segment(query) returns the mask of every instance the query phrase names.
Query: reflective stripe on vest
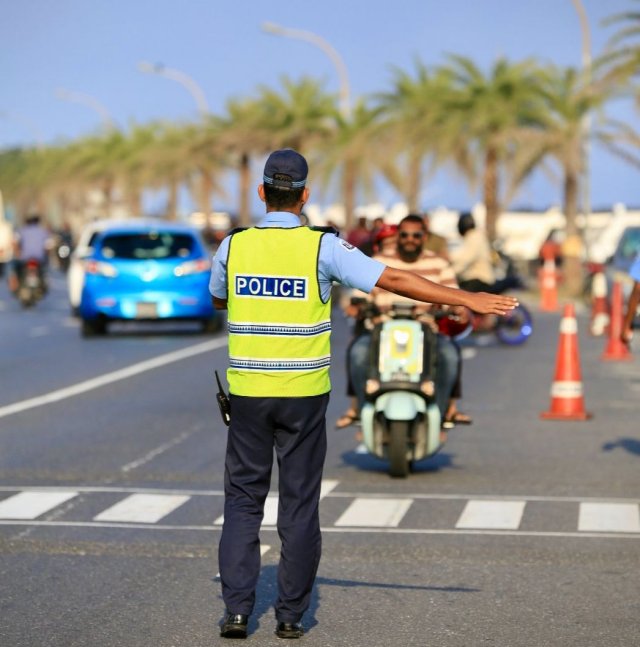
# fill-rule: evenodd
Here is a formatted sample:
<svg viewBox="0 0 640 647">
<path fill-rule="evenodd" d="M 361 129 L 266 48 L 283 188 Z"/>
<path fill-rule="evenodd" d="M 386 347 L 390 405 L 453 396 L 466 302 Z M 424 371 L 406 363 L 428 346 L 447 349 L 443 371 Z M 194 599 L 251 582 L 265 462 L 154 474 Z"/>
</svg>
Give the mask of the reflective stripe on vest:
<svg viewBox="0 0 640 647">
<path fill-rule="evenodd" d="M 230 392 L 236 395 L 256 397 L 303 397 L 323 394 L 330 390 L 329 372 L 330 358 L 331 304 L 322 302 L 317 274 L 320 243 L 323 233 L 305 227 L 285 228 L 250 228 L 234 234 L 231 239 L 227 264 L 228 292 L 229 368 L 227 373 Z"/>
</svg>

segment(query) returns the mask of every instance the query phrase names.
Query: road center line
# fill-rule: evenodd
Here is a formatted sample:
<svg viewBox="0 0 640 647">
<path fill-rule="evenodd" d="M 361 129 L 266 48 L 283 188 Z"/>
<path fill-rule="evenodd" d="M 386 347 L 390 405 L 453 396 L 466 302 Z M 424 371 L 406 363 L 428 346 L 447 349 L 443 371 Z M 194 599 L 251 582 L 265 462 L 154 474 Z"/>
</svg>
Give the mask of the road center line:
<svg viewBox="0 0 640 647">
<path fill-rule="evenodd" d="M 39 396 L 0 407 L 0 419 L 23 411 L 60 401 L 104 386 L 190 357 L 217 349 L 227 345 L 227 338 L 225 336 L 216 339 L 165 354 L 103 375 L 80 383 Z"/>
<path fill-rule="evenodd" d="M 142 465 L 148 462 L 157 456 L 163 453 L 187 439 L 191 434 L 191 432 L 184 432 L 172 440 L 165 443 L 148 452 L 143 456 L 141 458 L 126 464 L 121 467 L 121 471 L 125 473 Z"/>
</svg>

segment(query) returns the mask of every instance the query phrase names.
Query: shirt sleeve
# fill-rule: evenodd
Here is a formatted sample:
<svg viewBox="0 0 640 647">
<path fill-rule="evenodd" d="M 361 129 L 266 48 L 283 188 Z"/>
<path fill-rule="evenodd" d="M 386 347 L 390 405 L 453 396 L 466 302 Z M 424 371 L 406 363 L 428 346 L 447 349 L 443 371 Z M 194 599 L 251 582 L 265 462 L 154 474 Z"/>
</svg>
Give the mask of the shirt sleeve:
<svg viewBox="0 0 640 647">
<path fill-rule="evenodd" d="M 225 300 L 228 298 L 227 291 L 227 263 L 229 250 L 230 236 L 226 236 L 223 240 L 217 250 L 212 262 L 211 275 L 209 285 L 209 291 L 214 297 Z"/>
<path fill-rule="evenodd" d="M 335 281 L 347 287 L 354 288 L 367 293 L 371 292 L 385 268 L 384 264 L 367 256 L 358 249 L 346 241 L 333 235 L 325 234 L 322 240 L 319 261 L 319 269 L 320 280 L 331 282 Z"/>
</svg>

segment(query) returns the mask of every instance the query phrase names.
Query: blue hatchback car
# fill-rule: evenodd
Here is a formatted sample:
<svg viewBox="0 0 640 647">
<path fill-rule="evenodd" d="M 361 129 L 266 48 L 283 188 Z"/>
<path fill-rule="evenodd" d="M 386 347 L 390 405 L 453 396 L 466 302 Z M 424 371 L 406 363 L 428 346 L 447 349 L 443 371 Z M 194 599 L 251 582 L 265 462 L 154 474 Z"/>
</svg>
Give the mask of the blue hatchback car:
<svg viewBox="0 0 640 647">
<path fill-rule="evenodd" d="M 208 287 L 210 272 L 210 254 L 196 229 L 185 225 L 160 221 L 134 220 L 106 228 L 92 243 L 91 253 L 85 258 L 85 277 L 80 306 L 83 337 L 106 334 L 108 322 L 118 320 L 195 320 L 201 322 L 204 332 L 216 332 L 221 325 L 212 305 Z"/>
</svg>

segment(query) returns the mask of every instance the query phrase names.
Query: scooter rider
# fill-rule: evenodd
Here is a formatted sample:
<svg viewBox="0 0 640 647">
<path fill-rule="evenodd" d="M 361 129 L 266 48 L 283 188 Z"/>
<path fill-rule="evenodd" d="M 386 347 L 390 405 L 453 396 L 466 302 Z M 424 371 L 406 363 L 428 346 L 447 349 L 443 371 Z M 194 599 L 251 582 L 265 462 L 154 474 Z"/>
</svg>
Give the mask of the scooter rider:
<svg viewBox="0 0 640 647">
<path fill-rule="evenodd" d="M 457 288 L 456 278 L 448 261 L 429 250 L 423 249 L 425 227 L 422 218 L 416 215 L 408 215 L 399 223 L 395 253 L 392 255 L 374 256 L 374 260 L 382 260 L 389 266 L 411 271 L 432 281 L 448 288 Z M 437 342 L 436 401 L 440 410 L 442 419 L 445 420 L 453 388 L 459 373 L 461 359 L 459 351 L 453 340 L 441 334 L 437 334 Z M 354 387 L 360 411 L 365 401 L 365 385 L 368 373 L 371 338 L 371 333 L 363 333 L 351 346 L 348 359 L 349 377 Z M 416 314 L 427 314 L 432 305 L 397 296 L 377 286 L 371 293 L 370 300 L 382 311 L 389 309 L 393 302 L 405 302 L 416 303 Z M 456 308 L 456 315 L 465 318 L 468 314 L 465 308 Z"/>
<path fill-rule="evenodd" d="M 330 328 L 330 295 L 333 281 L 368 292 L 376 286 L 422 301 L 457 304 L 485 312 L 504 314 L 518 303 L 512 298 L 481 293 L 474 294 L 441 286 L 408 272 L 389 267 L 368 257 L 330 232 L 301 226 L 300 213 L 309 196 L 306 159 L 289 148 L 270 154 L 257 193 L 266 204 L 267 216 L 255 227 L 233 233 L 222 241 L 213 262 L 210 289 L 216 309 L 228 308 L 230 417 L 225 464 L 225 508 L 219 555 L 222 595 L 227 608 L 220 632 L 224 638 L 246 638 L 249 615 L 253 610 L 260 567 L 259 532 L 270 484 L 274 449 L 279 463 L 278 533 L 282 541 L 276 606 L 276 634 L 281 638 L 301 638 L 303 631 L 300 621 L 308 606 L 321 552 L 318 506 L 326 443 L 325 414 L 329 398 Z"/>
<path fill-rule="evenodd" d="M 37 214 L 32 214 L 26 218 L 25 225 L 17 230 L 14 239 L 14 257 L 13 266 L 14 270 L 13 289 L 16 290 L 23 274 L 25 262 L 33 258 L 39 262 L 39 269 L 45 292 L 47 287 L 46 282 L 46 269 L 48 257 L 48 246 L 50 242 L 50 234 L 48 230 L 40 224 L 40 216 Z"/>
</svg>

